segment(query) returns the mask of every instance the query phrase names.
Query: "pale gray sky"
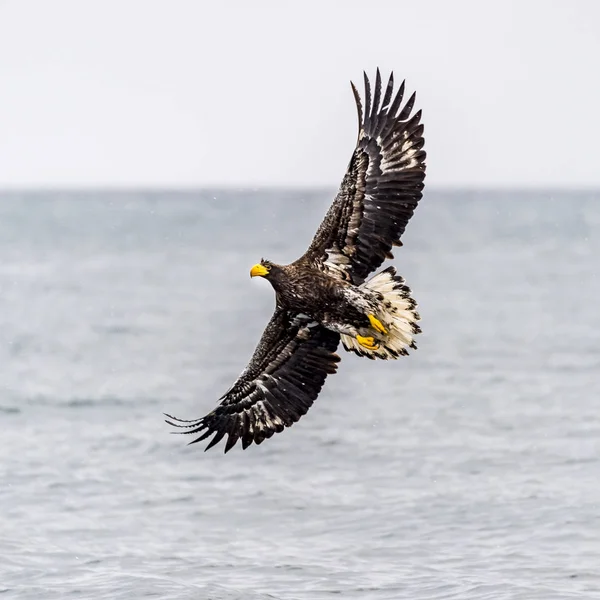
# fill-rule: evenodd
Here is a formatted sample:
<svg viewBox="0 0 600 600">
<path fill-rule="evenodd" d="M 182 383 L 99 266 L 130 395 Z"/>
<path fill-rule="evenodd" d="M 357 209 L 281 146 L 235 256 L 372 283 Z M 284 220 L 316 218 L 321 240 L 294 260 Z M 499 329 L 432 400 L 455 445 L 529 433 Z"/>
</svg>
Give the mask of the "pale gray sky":
<svg viewBox="0 0 600 600">
<path fill-rule="evenodd" d="M 423 108 L 428 159 L 428 186 L 600 186 L 600 74 L 600 2 L 543 0 L 308 1 L 78 0 L 0 0 L 0 186 L 55 186 L 338 185 L 356 140 L 356 114 L 348 80 L 360 82 L 363 68 L 372 74 L 378 64 L 386 76 L 390 69 L 417 92 L 418 107 Z"/>
</svg>

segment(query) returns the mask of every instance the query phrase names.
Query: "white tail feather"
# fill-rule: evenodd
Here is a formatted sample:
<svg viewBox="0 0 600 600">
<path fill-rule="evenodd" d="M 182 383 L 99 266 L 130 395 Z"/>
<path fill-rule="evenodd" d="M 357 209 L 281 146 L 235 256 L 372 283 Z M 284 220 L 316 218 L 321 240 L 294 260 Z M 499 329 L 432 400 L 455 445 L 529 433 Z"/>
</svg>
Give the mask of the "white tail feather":
<svg viewBox="0 0 600 600">
<path fill-rule="evenodd" d="M 406 286 L 403 278 L 396 275 L 395 267 L 389 267 L 360 286 L 380 294 L 383 298 L 380 303 L 379 309 L 375 315 L 387 330 L 387 334 L 370 331 L 368 335 L 373 336 L 378 344 L 378 349 L 370 350 L 360 345 L 354 337 L 342 334 L 341 339 L 345 349 L 369 358 L 394 359 L 408 354 L 408 348 L 416 349 L 414 338 L 421 330 L 417 323 L 420 319 L 416 303 L 410 296 L 411 290 Z"/>
</svg>

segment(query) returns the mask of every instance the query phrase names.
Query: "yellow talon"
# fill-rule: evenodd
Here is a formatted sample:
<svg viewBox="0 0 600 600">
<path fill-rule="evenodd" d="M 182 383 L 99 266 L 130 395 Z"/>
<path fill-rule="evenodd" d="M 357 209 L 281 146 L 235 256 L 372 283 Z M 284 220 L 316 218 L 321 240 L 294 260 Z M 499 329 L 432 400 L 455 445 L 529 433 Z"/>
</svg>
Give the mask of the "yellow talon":
<svg viewBox="0 0 600 600">
<path fill-rule="evenodd" d="M 356 339 L 360 345 L 369 350 L 377 350 L 379 347 L 374 338 L 370 336 L 366 337 L 357 334 Z"/>
<path fill-rule="evenodd" d="M 371 325 L 374 329 L 380 333 L 385 334 L 389 333 L 383 325 L 374 315 L 370 314 L 368 315 L 367 315 Z"/>
</svg>

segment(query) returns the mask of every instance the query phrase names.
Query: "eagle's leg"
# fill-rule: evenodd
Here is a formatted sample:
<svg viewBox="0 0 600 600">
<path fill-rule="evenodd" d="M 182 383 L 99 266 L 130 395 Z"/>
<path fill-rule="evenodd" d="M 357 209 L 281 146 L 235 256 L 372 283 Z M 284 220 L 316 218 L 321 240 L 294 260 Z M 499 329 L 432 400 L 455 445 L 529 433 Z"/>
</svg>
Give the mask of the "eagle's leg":
<svg viewBox="0 0 600 600">
<path fill-rule="evenodd" d="M 366 336 L 356 335 L 356 339 L 359 344 L 365 348 L 369 350 L 377 350 L 379 347 L 379 345 L 372 336 Z"/>
<path fill-rule="evenodd" d="M 384 327 L 380 320 L 376 318 L 373 314 L 368 314 L 367 316 L 371 325 L 371 327 L 381 334 L 385 334 L 386 335 L 388 334 L 388 330 Z"/>
<path fill-rule="evenodd" d="M 360 345 L 368 350 L 373 351 L 379 349 L 379 344 L 373 336 L 363 336 L 357 333 L 356 340 Z M 372 328 L 376 331 L 381 334 L 388 335 L 388 330 L 384 326 L 379 319 L 377 319 L 374 315 L 369 313 L 367 316 L 370 324 Z"/>
<path fill-rule="evenodd" d="M 379 344 L 373 336 L 368 335 L 368 327 L 364 324 L 361 326 L 356 326 L 338 319 L 333 318 L 329 315 L 325 315 L 325 318 L 321 321 L 324 326 L 331 330 L 352 338 L 354 338 L 359 345 L 370 351 L 374 351 L 379 348 Z M 360 330 L 367 335 L 360 335 Z"/>
</svg>

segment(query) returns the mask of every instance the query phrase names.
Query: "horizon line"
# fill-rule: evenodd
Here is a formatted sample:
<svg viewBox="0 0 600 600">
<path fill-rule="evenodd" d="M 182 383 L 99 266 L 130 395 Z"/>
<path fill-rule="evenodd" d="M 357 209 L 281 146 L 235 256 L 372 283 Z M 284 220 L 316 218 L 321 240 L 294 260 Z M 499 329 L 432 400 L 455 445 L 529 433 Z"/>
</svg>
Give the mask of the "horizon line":
<svg viewBox="0 0 600 600">
<path fill-rule="evenodd" d="M 180 184 L 107 184 L 13 185 L 0 185 L 0 194 L 15 193 L 120 193 L 128 192 L 145 193 L 193 193 L 209 191 L 225 192 L 258 191 L 266 191 L 270 192 L 283 191 L 337 192 L 339 186 L 310 184 L 305 185 L 291 184 L 197 184 L 190 185 Z M 483 185 L 461 184 L 438 185 L 434 184 L 425 187 L 424 192 L 464 192 L 468 193 L 477 192 L 576 192 L 587 193 L 600 191 L 600 184 L 594 185 L 559 184 L 548 185 L 536 184 L 513 184 L 507 185 L 487 184 Z"/>
</svg>

